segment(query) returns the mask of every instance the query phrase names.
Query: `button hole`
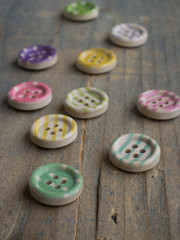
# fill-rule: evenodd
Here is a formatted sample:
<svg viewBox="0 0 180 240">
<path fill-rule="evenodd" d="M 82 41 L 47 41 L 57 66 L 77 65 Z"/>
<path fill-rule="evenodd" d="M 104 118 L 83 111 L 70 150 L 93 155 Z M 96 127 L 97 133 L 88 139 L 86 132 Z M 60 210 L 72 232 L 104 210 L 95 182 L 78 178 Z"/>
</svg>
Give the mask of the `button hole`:
<svg viewBox="0 0 180 240">
<path fill-rule="evenodd" d="M 59 177 L 57 175 L 53 175 L 52 177 L 53 179 L 57 179 Z"/>
<path fill-rule="evenodd" d="M 30 98 L 35 98 L 35 96 L 30 96 Z"/>
<path fill-rule="evenodd" d="M 89 106 L 89 104 L 87 103 L 83 104 L 86 106 Z"/>
<path fill-rule="evenodd" d="M 59 185 L 55 185 L 54 188 L 56 189 L 60 189 L 62 187 Z"/>
<path fill-rule="evenodd" d="M 94 98 L 93 100 L 92 98 L 91 102 L 95 102 Z"/>
<path fill-rule="evenodd" d="M 48 180 L 44 183 L 46 183 L 48 185 L 52 184 L 52 181 Z"/>
<path fill-rule="evenodd" d="M 161 101 L 163 99 L 158 99 L 158 101 Z"/>
<path fill-rule="evenodd" d="M 79 99 L 78 102 L 83 102 L 83 100 L 81 99 Z"/>
<path fill-rule="evenodd" d="M 140 151 L 141 153 L 145 153 L 147 151 L 145 149 L 141 149 Z"/>
<path fill-rule="evenodd" d="M 55 124 L 54 127 L 58 127 L 58 124 Z"/>
<path fill-rule="evenodd" d="M 85 99 L 89 99 L 89 96 L 85 96 Z"/>
<path fill-rule="evenodd" d="M 133 157 L 136 158 L 140 155 L 137 154 L 133 154 Z"/>
<path fill-rule="evenodd" d="M 24 91 L 24 93 L 31 93 L 29 92 L 31 91 L 28 90 Z"/>
<path fill-rule="evenodd" d="M 156 101 L 153 101 L 152 104 L 156 104 Z"/>
<path fill-rule="evenodd" d="M 132 151 L 130 149 L 126 149 L 125 151 L 126 153 L 130 153 Z"/>
<path fill-rule="evenodd" d="M 56 133 L 53 131 L 49 134 L 54 135 Z"/>
<path fill-rule="evenodd" d="M 135 144 L 131 146 L 134 148 L 138 148 L 138 145 Z"/>
<path fill-rule="evenodd" d="M 47 130 L 47 131 L 51 129 L 48 127 L 44 129 Z"/>
<path fill-rule="evenodd" d="M 67 183 L 67 179 L 66 178 L 62 178 L 60 182 L 63 184 Z"/>
<path fill-rule="evenodd" d="M 64 130 L 61 128 L 58 129 L 59 133 L 60 132 Z"/>
<path fill-rule="evenodd" d="M 159 105 L 159 107 L 163 107 L 163 105 Z"/>
</svg>

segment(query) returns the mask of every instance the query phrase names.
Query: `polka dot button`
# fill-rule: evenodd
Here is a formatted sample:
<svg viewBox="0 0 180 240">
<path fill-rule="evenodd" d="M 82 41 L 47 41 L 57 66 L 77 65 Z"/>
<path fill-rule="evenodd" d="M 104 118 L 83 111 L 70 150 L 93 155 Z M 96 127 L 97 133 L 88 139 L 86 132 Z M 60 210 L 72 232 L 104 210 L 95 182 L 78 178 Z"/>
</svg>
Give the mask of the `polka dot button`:
<svg viewBox="0 0 180 240">
<path fill-rule="evenodd" d="M 80 195 L 83 189 L 83 179 L 81 174 L 77 170 L 70 166 L 64 164 L 58 163 L 50 163 L 52 164 L 47 164 L 40 167 L 33 172 L 30 178 L 29 183 L 29 187 L 31 195 L 38 201 L 45 204 L 50 205 L 64 205 L 72 202 L 77 199 Z"/>
<path fill-rule="evenodd" d="M 84 21 L 93 19 L 98 17 L 99 11 L 98 7 L 94 4 L 89 2 L 79 1 L 78 2 L 74 2 L 66 6 L 64 13 L 65 17 L 66 17 L 71 20 L 80 21 Z"/>
<path fill-rule="evenodd" d="M 156 90 L 158 89 L 154 90 L 147 91 L 143 93 L 138 97 L 137 106 L 139 112 L 148 117 L 156 119 L 161 120 L 171 119 L 177 117 L 180 113 L 180 97 L 173 93 L 165 90 Z"/>
<path fill-rule="evenodd" d="M 30 46 L 23 49 L 19 52 L 17 61 L 20 66 L 24 68 L 34 70 L 38 70 L 48 68 L 52 66 L 57 62 L 58 58 L 57 53 L 55 49 L 49 46 L 41 45 L 36 45 L 34 46 Z"/>
<path fill-rule="evenodd" d="M 42 108 L 46 106 L 51 102 L 52 98 L 51 90 L 50 87 L 43 83 L 39 82 L 24 82 L 15 86 L 9 91 L 8 96 L 8 101 L 11 106 L 17 109 L 22 110 L 34 110 Z"/>
<path fill-rule="evenodd" d="M 110 152 L 110 159 L 114 165 L 121 169 L 131 172 L 139 172 L 148 170 L 154 167 L 159 162 L 160 156 L 160 148 L 157 142 L 151 138 L 147 136 L 140 134 L 128 134 L 120 137 L 115 140 L 111 147 Z"/>
<path fill-rule="evenodd" d="M 117 25 L 114 27 L 113 26 L 110 36 L 111 41 L 116 44 L 121 46 L 128 47 L 137 47 L 142 45 L 146 42 L 148 37 L 148 33 L 146 29 L 143 27 L 139 25 L 130 23 L 128 24 L 123 24 Z"/>
<path fill-rule="evenodd" d="M 107 110 L 109 103 L 108 97 L 106 93 L 101 90 L 95 88 L 91 88 L 85 87 L 87 88 L 79 88 L 72 91 L 68 94 L 65 100 L 64 105 L 66 112 L 70 115 L 74 117 L 86 119 L 96 117 L 102 114 Z"/>
<path fill-rule="evenodd" d="M 77 125 L 75 121 L 71 118 L 65 115 L 51 114 L 53 115 L 48 115 L 41 117 L 34 122 L 31 128 L 30 133 L 31 140 L 37 145 L 41 147 L 48 148 L 57 148 L 65 146 L 71 143 L 76 139 L 77 135 Z"/>
<path fill-rule="evenodd" d="M 93 48 L 93 49 L 86 50 L 79 54 L 77 62 L 77 65 L 78 69 L 84 72 L 91 74 L 98 74 L 107 72 L 111 70 L 115 67 L 117 63 L 116 56 L 112 51 L 104 49 L 97 48 Z"/>
</svg>

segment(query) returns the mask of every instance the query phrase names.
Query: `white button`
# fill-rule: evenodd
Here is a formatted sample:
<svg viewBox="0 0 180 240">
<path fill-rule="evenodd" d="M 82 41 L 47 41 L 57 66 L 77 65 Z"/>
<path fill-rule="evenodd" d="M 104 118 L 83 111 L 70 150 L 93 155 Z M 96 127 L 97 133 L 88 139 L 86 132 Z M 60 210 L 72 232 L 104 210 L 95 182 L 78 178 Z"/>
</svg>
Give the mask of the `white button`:
<svg viewBox="0 0 180 240">
<path fill-rule="evenodd" d="M 171 119 L 177 117 L 180 113 L 180 97 L 177 95 L 171 92 L 164 90 L 160 90 L 156 89 L 154 90 L 150 90 L 140 94 L 138 98 L 137 105 L 139 112 L 148 117 L 155 119 L 162 120 Z"/>
<path fill-rule="evenodd" d="M 78 21 L 85 21 L 94 19 L 98 17 L 99 13 L 99 8 L 95 4 L 90 2 L 86 2 L 82 1 L 83 2 L 77 1 L 79 2 L 74 2 L 70 4 L 67 5 L 64 11 L 64 16 L 69 19 L 71 20 Z"/>
<path fill-rule="evenodd" d="M 160 158 L 160 148 L 157 142 L 151 138 L 145 135 L 141 134 L 128 134 L 120 137 L 115 140 L 112 145 L 110 151 L 110 159 L 114 165 L 121 169 L 132 172 L 139 172 L 148 170 L 154 167 L 159 162 Z"/>
<path fill-rule="evenodd" d="M 85 87 L 87 88 L 79 88 L 72 91 L 68 94 L 65 100 L 64 105 L 66 112 L 70 115 L 74 117 L 86 119 L 96 117 L 102 114 L 107 110 L 109 103 L 108 97 L 106 93 L 101 90 L 95 88 L 91 88 Z"/>
<path fill-rule="evenodd" d="M 137 47 L 142 45 L 146 42 L 148 37 L 148 33 L 146 29 L 143 27 L 139 25 L 130 23 L 128 24 L 122 23 L 124 24 L 117 25 L 114 27 L 112 29 L 110 36 L 111 41 L 116 44 L 120 46 L 127 47 Z"/>
<path fill-rule="evenodd" d="M 65 115 L 51 114 L 53 115 L 48 115 L 41 117 L 34 122 L 31 128 L 30 133 L 31 140 L 37 145 L 41 147 L 48 148 L 57 148 L 65 146 L 71 143 L 76 139 L 77 135 L 77 125 L 75 121 L 71 118 Z"/>
<path fill-rule="evenodd" d="M 52 99 L 52 95 L 51 90 L 49 86 L 41 82 L 24 82 L 15 86 L 9 91 L 8 96 L 8 101 L 11 106 L 17 109 L 22 110 L 28 110 L 28 111 L 42 108 L 46 106 L 50 103 Z"/>
</svg>

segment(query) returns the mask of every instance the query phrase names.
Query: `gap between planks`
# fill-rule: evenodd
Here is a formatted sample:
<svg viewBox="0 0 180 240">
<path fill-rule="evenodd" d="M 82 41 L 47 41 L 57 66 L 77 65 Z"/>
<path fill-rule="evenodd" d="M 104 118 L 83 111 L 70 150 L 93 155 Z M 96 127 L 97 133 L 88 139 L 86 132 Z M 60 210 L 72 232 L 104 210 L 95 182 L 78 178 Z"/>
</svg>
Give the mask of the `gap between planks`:
<svg viewBox="0 0 180 240">
<path fill-rule="evenodd" d="M 87 120 L 85 120 L 87 119 L 83 120 L 82 132 L 81 139 L 80 152 L 79 157 L 80 171 L 82 175 L 82 163 L 83 155 L 84 141 L 86 128 Z M 77 200 L 77 205 L 76 218 L 75 233 L 74 240 L 77 240 L 77 233 L 78 225 L 79 209 L 79 197 Z M 92 86 L 91 85 L 92 79 L 91 80 L 92 76 L 90 74 L 88 81 L 88 87 Z"/>
</svg>

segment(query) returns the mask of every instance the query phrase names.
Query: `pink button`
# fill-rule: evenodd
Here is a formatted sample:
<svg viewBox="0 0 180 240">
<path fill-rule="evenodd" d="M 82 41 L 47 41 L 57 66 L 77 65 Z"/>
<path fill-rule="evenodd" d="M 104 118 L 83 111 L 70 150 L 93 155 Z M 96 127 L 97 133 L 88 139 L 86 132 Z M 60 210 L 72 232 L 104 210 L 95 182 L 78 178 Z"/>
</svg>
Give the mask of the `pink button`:
<svg viewBox="0 0 180 240">
<path fill-rule="evenodd" d="M 156 90 L 158 89 L 154 90 L 147 91 L 143 93 L 138 97 L 137 106 L 138 110 L 144 115 L 151 118 L 162 120 L 171 119 L 177 117 L 180 113 L 180 97 L 177 95 L 171 92 L 164 90 Z"/>
<path fill-rule="evenodd" d="M 9 91 L 8 96 L 8 101 L 11 106 L 18 109 L 23 110 L 34 110 L 42 108 L 46 106 L 51 102 L 52 98 L 51 90 L 50 87 L 43 83 L 39 82 L 24 82 L 15 86 Z"/>
</svg>

